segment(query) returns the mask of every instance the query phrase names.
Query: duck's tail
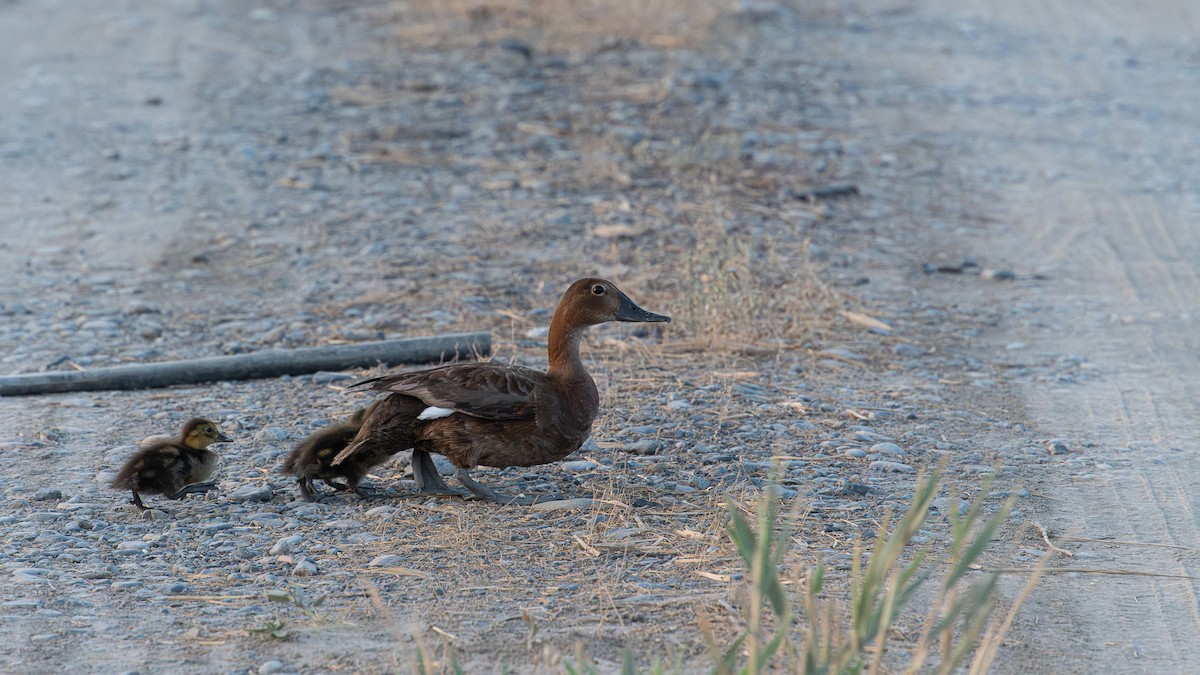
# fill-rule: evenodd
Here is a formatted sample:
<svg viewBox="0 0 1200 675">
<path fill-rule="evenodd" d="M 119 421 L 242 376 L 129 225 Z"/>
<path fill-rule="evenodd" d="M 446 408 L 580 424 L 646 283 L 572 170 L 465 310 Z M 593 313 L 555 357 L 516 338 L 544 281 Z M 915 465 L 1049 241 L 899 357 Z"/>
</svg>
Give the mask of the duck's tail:
<svg viewBox="0 0 1200 675">
<path fill-rule="evenodd" d="M 334 458 L 331 463 L 331 465 L 338 465 L 357 451 L 366 441 L 366 439 L 359 440 L 354 440 L 339 452 Z"/>
</svg>

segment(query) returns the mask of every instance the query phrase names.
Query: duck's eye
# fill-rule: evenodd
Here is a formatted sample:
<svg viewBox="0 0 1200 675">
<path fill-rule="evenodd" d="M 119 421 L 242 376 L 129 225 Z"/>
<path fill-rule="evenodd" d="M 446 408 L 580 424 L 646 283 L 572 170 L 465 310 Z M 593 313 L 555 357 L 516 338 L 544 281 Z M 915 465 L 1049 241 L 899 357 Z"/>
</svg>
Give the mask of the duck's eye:
<svg viewBox="0 0 1200 675">
<path fill-rule="evenodd" d="M 593 286 L 591 290 L 592 290 L 593 294 L 600 296 L 605 294 L 606 290 L 603 285 L 598 284 Z"/>
<path fill-rule="evenodd" d="M 214 431 L 212 427 L 206 427 L 204 431 L 206 432 L 204 433 L 210 434 L 214 433 Z"/>
</svg>

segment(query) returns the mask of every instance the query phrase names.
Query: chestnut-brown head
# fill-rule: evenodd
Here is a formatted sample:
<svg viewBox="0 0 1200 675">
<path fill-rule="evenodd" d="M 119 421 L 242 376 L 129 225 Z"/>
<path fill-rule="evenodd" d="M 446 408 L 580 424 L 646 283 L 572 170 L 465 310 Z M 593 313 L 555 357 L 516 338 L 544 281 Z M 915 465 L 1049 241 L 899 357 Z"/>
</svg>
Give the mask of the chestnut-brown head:
<svg viewBox="0 0 1200 675">
<path fill-rule="evenodd" d="M 228 442 L 233 440 L 221 432 L 215 424 L 209 420 L 201 418 L 194 418 L 185 425 L 181 434 L 180 444 L 193 449 L 204 449 L 213 443 Z"/>
<path fill-rule="evenodd" d="M 564 311 L 569 322 L 576 325 L 595 325 L 611 321 L 634 322 L 671 322 L 670 317 L 649 312 L 636 304 L 610 281 L 597 278 L 584 278 L 573 283 L 561 299 L 556 315 Z"/>
</svg>

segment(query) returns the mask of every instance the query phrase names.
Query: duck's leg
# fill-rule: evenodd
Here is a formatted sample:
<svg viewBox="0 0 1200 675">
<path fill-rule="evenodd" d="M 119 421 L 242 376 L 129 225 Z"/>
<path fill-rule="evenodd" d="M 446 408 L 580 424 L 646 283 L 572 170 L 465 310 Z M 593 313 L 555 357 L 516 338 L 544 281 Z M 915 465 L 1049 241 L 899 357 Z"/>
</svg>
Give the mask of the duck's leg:
<svg viewBox="0 0 1200 675">
<path fill-rule="evenodd" d="M 411 461 L 413 474 L 418 493 L 429 494 L 464 495 L 462 491 L 453 489 L 446 485 L 442 479 L 429 452 L 413 448 Z"/>
<path fill-rule="evenodd" d="M 216 481 L 206 481 L 185 485 L 173 495 L 168 496 L 171 499 L 181 499 L 188 494 L 204 493 L 216 489 Z"/>
<path fill-rule="evenodd" d="M 145 506 L 140 497 L 140 496 L 135 489 L 132 493 L 132 498 L 129 503 L 137 507 L 141 511 L 146 511 L 149 507 Z"/>
<path fill-rule="evenodd" d="M 348 480 L 344 483 L 332 481 L 328 479 L 324 482 L 338 491 L 352 491 L 361 498 L 366 499 L 376 499 L 380 497 L 380 494 L 370 488 L 365 487 L 354 482 Z"/>
<path fill-rule="evenodd" d="M 469 470 L 465 468 L 457 468 L 456 475 L 459 481 L 471 492 L 480 497 L 502 505 L 511 504 L 515 505 L 528 506 L 543 502 L 556 500 L 561 498 L 554 496 L 528 497 L 511 496 L 498 493 L 475 481 L 469 474 Z"/>
<path fill-rule="evenodd" d="M 297 480 L 300 493 L 305 501 L 313 502 L 318 499 L 318 494 L 315 489 L 312 477 L 306 476 L 300 478 Z"/>
</svg>

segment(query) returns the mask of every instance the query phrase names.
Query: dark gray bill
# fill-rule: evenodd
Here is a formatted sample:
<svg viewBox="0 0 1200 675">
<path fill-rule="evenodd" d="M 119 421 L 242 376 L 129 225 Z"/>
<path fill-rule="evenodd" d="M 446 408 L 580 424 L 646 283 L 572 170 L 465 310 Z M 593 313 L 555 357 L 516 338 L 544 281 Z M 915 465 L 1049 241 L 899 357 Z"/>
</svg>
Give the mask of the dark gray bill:
<svg viewBox="0 0 1200 675">
<path fill-rule="evenodd" d="M 670 317 L 649 312 L 639 306 L 631 300 L 623 293 L 621 293 L 620 306 L 616 314 L 616 320 L 626 322 L 671 322 Z"/>
</svg>

